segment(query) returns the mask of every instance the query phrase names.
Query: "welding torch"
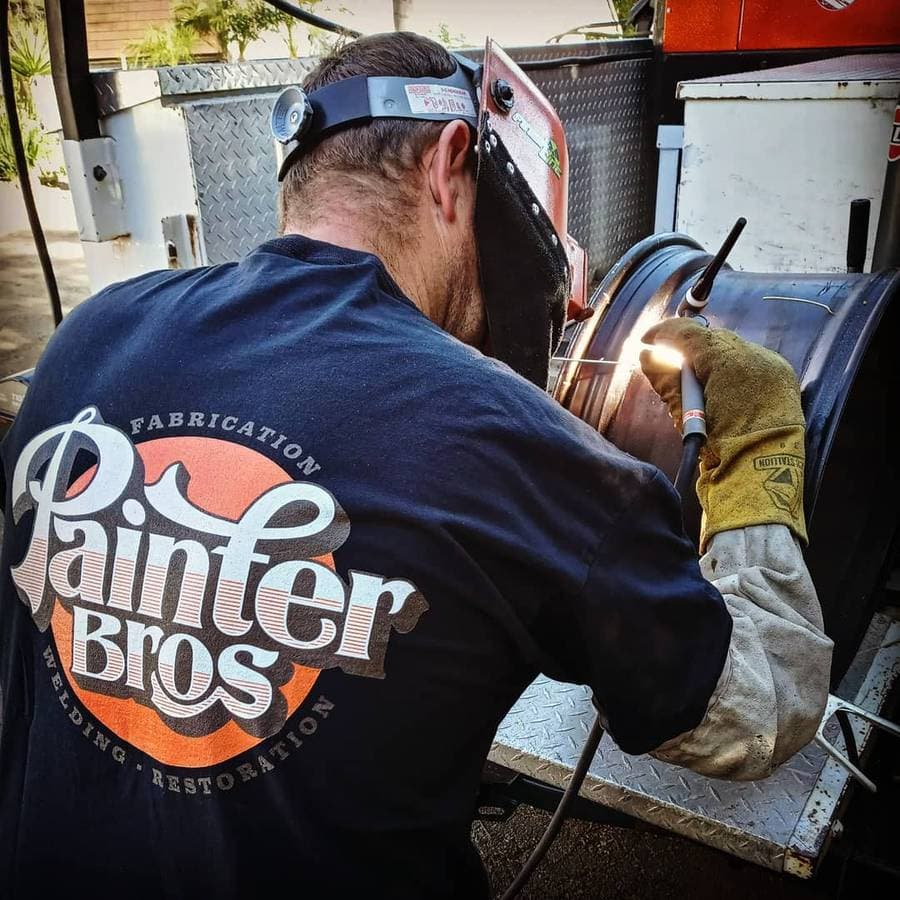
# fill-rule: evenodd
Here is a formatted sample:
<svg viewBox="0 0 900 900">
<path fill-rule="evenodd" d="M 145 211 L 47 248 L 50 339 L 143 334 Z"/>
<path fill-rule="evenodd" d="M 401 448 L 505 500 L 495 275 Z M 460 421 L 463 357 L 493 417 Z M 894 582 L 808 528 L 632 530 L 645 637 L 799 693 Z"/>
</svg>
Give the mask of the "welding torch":
<svg viewBox="0 0 900 900">
<path fill-rule="evenodd" d="M 707 436 L 703 388 L 687 359 L 682 359 L 681 364 L 682 434 L 683 447 L 681 461 L 674 485 L 683 503 L 691 492 L 700 452 Z M 542 860 L 562 826 L 568 812 L 578 793 L 602 738 L 604 730 L 598 706 L 598 712 L 584 745 L 568 785 L 543 835 L 515 879 L 503 894 L 500 900 L 513 900 Z M 747 223 L 742 216 L 737 221 L 717 253 L 685 294 L 676 311 L 676 316 L 692 316 L 706 327 L 709 323 L 700 313 L 708 303 L 713 283 L 738 237 Z M 590 359 L 564 356 L 552 358 L 561 361 L 601 365 L 620 366 L 625 360 Z"/>
<path fill-rule="evenodd" d="M 681 427 L 683 447 L 681 460 L 674 484 L 676 491 L 684 500 L 692 485 L 701 449 L 707 438 L 704 391 L 689 361 L 685 358 L 681 367 L 681 380 L 682 420 Z M 746 224 L 746 219 L 740 216 L 713 258 L 687 290 L 676 311 L 676 316 L 693 318 L 700 324 L 708 328 L 708 320 L 701 314 L 708 303 L 715 279 Z"/>
</svg>

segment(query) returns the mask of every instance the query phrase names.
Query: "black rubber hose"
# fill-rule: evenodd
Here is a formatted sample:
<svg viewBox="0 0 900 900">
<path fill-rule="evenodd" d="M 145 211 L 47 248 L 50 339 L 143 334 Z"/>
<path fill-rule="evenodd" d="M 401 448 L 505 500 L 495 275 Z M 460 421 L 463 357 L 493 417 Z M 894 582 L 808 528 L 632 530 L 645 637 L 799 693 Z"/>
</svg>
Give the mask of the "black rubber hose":
<svg viewBox="0 0 900 900">
<path fill-rule="evenodd" d="M 595 719 L 564 793 L 544 833 L 515 879 L 502 895 L 501 900 L 511 900 L 516 897 L 543 860 L 562 827 L 571 805 L 578 794 L 601 741 L 604 731 L 599 715 Z M 681 460 L 675 482 L 675 487 L 683 502 L 694 487 L 694 478 L 700 451 L 706 438 L 701 434 L 689 434 L 684 438 Z"/>
<path fill-rule="evenodd" d="M 14 158 L 31 231 L 50 301 L 54 323 L 57 327 L 62 320 L 62 310 L 57 282 L 30 182 L 27 162 L 15 100 L 15 88 L 11 64 L 9 41 L 9 0 L 3 0 L 0 9 L 0 77 Z"/>
<path fill-rule="evenodd" d="M 358 38 L 362 36 L 361 32 L 328 20 L 299 8 L 286 0 L 266 0 L 267 3 L 282 12 L 315 27 L 352 38 Z"/>
<path fill-rule="evenodd" d="M 697 466 L 701 449 L 705 441 L 705 435 L 696 433 L 684 436 L 681 460 L 674 483 L 674 487 L 684 502 L 694 488 Z"/>
<path fill-rule="evenodd" d="M 590 731 L 568 785 L 544 833 L 516 878 L 503 894 L 501 900 L 512 900 L 527 882 L 534 871 L 540 864 L 560 830 L 564 822 L 571 804 L 577 796 L 604 733 L 604 729 L 597 715 Z"/>
</svg>

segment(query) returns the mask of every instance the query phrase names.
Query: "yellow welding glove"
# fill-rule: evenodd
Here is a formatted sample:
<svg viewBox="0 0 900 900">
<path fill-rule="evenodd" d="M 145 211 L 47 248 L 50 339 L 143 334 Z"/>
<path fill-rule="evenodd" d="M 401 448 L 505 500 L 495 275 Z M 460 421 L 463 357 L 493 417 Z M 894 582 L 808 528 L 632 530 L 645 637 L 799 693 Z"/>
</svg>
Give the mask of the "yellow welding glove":
<svg viewBox="0 0 900 900">
<path fill-rule="evenodd" d="M 752 525 L 776 523 L 787 525 L 803 542 L 808 542 L 803 506 L 805 449 L 804 442 L 805 423 L 800 400 L 800 386 L 791 365 L 779 354 L 743 339 L 730 330 L 706 328 L 686 318 L 671 318 L 651 328 L 642 339 L 647 343 L 662 343 L 676 348 L 693 368 L 704 389 L 708 439 L 701 453 L 697 491 L 703 512 L 700 541 L 701 553 L 713 534 Z M 640 357 L 643 371 L 667 405 L 678 430 L 681 426 L 680 372 L 651 351 L 645 350 Z"/>
</svg>

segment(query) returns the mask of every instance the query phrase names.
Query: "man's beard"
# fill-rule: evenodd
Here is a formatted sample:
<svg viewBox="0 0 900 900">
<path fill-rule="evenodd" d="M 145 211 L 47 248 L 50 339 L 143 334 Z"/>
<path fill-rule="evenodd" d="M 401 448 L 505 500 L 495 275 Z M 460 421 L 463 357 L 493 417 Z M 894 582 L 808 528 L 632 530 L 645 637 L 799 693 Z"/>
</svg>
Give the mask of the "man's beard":
<svg viewBox="0 0 900 900">
<path fill-rule="evenodd" d="M 447 297 L 446 316 L 444 330 L 464 343 L 480 348 L 484 345 L 486 337 L 486 321 L 478 265 L 477 252 L 473 241 L 470 246 L 457 248 L 447 267 L 446 293 Z"/>
</svg>

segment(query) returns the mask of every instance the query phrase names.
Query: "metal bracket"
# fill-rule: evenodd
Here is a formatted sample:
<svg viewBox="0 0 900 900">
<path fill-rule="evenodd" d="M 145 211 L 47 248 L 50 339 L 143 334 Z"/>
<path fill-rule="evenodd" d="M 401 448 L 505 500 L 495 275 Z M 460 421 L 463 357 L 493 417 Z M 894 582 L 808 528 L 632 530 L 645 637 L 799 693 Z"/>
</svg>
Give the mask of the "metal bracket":
<svg viewBox="0 0 900 900">
<path fill-rule="evenodd" d="M 658 128 L 656 145 L 659 151 L 658 173 L 654 233 L 675 232 L 676 204 L 680 158 L 683 145 L 684 127 L 679 125 L 660 125 Z"/>
<path fill-rule="evenodd" d="M 202 264 L 202 258 L 198 228 L 197 217 L 192 214 L 179 214 L 163 217 L 161 221 L 163 237 L 165 242 L 169 268 L 179 269 L 196 267 Z"/>
<path fill-rule="evenodd" d="M 124 201 L 120 177 L 115 160 L 115 142 L 109 136 L 84 140 L 65 140 L 61 143 L 81 240 L 88 242 L 104 242 L 128 234 L 125 218 Z"/>
<path fill-rule="evenodd" d="M 870 724 L 895 736 L 900 737 L 900 726 L 861 707 L 830 694 L 815 739 L 816 743 L 821 747 L 837 762 L 842 766 L 861 784 L 869 791 L 877 793 L 876 784 L 864 774 L 859 767 L 859 753 L 856 738 L 849 717 L 851 715 L 857 716 Z M 840 726 L 846 749 L 844 754 L 826 739 L 824 733 L 826 724 L 833 715 Z"/>
</svg>

